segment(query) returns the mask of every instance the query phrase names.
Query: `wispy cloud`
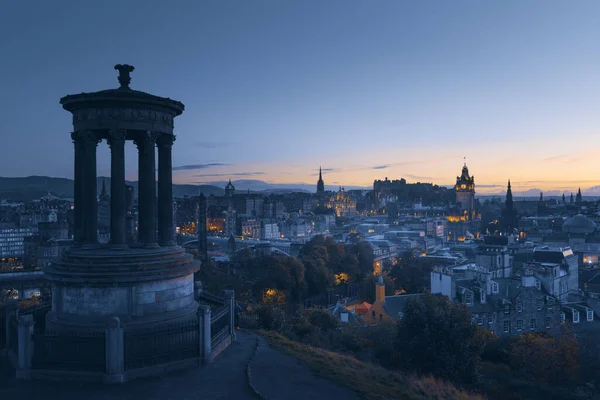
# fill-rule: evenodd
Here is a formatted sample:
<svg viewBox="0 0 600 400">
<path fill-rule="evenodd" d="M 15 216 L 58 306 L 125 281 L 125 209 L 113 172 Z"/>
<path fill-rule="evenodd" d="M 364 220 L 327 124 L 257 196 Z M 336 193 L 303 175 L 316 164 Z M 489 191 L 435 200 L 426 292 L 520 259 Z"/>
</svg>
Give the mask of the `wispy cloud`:
<svg viewBox="0 0 600 400">
<path fill-rule="evenodd" d="M 173 171 L 190 170 L 196 170 L 209 168 L 214 167 L 227 166 L 230 164 L 220 163 L 208 163 L 206 164 L 201 164 L 185 165 L 174 167 L 172 169 Z"/>
<path fill-rule="evenodd" d="M 371 169 L 380 170 L 388 168 L 388 165 L 381 165 L 379 166 L 375 166 Z"/>
<path fill-rule="evenodd" d="M 194 175 L 194 177 L 220 177 L 241 176 L 247 176 L 262 175 L 266 174 L 263 172 L 238 172 L 234 173 L 224 173 L 206 174 L 202 174 Z"/>
</svg>

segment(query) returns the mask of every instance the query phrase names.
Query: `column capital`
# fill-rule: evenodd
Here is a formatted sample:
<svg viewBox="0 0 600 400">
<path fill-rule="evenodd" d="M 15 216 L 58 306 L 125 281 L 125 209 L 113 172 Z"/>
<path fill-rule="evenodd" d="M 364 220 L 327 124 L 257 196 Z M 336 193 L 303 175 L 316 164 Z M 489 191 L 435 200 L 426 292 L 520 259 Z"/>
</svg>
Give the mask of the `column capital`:
<svg viewBox="0 0 600 400">
<path fill-rule="evenodd" d="M 101 141 L 100 136 L 95 133 L 92 131 L 88 130 L 84 130 L 82 131 L 78 131 L 72 132 L 71 137 L 74 143 L 80 142 L 81 143 L 86 143 L 84 144 L 92 143 L 96 145 Z"/>
<path fill-rule="evenodd" d="M 125 141 L 127 134 L 127 130 L 121 129 L 117 129 L 119 130 L 110 130 L 108 131 L 108 135 L 107 142 L 110 147 L 112 142 L 113 143 L 119 141 Z"/>
<path fill-rule="evenodd" d="M 176 135 L 170 134 L 162 134 L 157 138 L 156 143 L 158 148 L 164 148 L 166 149 L 171 148 L 176 139 Z"/>
<path fill-rule="evenodd" d="M 146 131 L 137 136 L 134 140 L 134 142 L 138 148 L 143 147 L 147 145 L 155 145 L 158 137 L 159 137 L 159 134 L 155 132 L 150 131 Z"/>
</svg>

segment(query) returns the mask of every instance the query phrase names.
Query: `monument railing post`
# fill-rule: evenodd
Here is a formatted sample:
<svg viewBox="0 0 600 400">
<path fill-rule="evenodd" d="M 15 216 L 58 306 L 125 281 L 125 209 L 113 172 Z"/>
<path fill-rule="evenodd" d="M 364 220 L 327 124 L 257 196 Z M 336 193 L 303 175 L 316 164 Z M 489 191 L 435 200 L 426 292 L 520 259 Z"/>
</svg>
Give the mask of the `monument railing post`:
<svg viewBox="0 0 600 400">
<path fill-rule="evenodd" d="M 203 364 L 211 362 L 211 310 L 209 306 L 205 305 L 199 305 L 198 312 L 199 333 L 200 349 L 200 359 Z"/>
<path fill-rule="evenodd" d="M 111 202 L 110 217 L 111 247 L 118 249 L 122 249 L 127 248 L 126 225 L 126 194 L 125 171 L 125 158 L 124 149 L 127 130 L 110 130 L 108 142 L 111 150 Z"/>
<path fill-rule="evenodd" d="M 120 383 L 124 382 L 124 331 L 118 317 L 113 317 L 109 320 L 105 330 L 105 347 L 106 369 L 106 383 Z"/>
<path fill-rule="evenodd" d="M 170 135 L 164 134 L 157 139 L 158 155 L 158 235 L 159 245 L 164 246 L 172 246 L 175 244 L 173 240 L 173 210 L 172 187 L 172 146 L 175 140 L 175 135 Z"/>
<path fill-rule="evenodd" d="M 229 309 L 229 315 L 230 323 L 229 321 L 230 329 L 231 340 L 233 343 L 236 339 L 235 324 L 235 294 L 234 290 L 223 290 L 224 297 L 228 303 Z"/>
<path fill-rule="evenodd" d="M 16 373 L 16 377 L 19 379 L 31 379 L 31 374 L 33 351 L 33 333 L 34 323 L 32 314 L 27 314 L 29 315 L 20 316 L 18 322 L 18 367 Z"/>
<path fill-rule="evenodd" d="M 17 340 L 17 338 L 11 338 L 11 331 L 10 326 L 12 318 L 17 318 L 18 312 L 18 304 L 16 300 L 10 300 L 7 304 L 5 310 L 5 342 L 4 351 L 7 355 L 10 350 L 10 346 L 11 340 Z"/>
</svg>

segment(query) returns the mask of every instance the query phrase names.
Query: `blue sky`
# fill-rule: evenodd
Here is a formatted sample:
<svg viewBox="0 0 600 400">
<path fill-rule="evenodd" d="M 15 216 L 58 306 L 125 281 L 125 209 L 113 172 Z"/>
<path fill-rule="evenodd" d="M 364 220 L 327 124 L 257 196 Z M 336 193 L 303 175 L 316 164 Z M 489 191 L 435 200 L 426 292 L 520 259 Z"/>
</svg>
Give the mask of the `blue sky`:
<svg viewBox="0 0 600 400">
<path fill-rule="evenodd" d="M 589 188 L 600 184 L 596 150 L 600 148 L 600 1 L 526 1 L 317 1 L 101 1 L 64 1 L 7 1 L 0 16 L 0 49 L 4 62 L 0 63 L 0 133 L 6 146 L 0 161 L 0 176 L 46 175 L 72 177 L 71 119 L 57 102 L 63 95 L 118 87 L 114 63 L 133 63 L 132 88 L 182 101 L 187 109 L 176 121 L 175 166 L 198 166 L 174 171 L 174 181 L 191 183 L 231 179 L 256 179 L 281 183 L 314 182 L 319 164 L 326 168 L 326 184 L 365 185 L 384 177 L 452 184 L 465 157 L 481 191 L 501 191 L 509 177 L 516 190 Z M 99 174 L 109 174 L 109 150 L 105 144 L 99 146 Z M 133 144 L 127 148 L 128 178 L 135 179 L 137 160 Z"/>
</svg>

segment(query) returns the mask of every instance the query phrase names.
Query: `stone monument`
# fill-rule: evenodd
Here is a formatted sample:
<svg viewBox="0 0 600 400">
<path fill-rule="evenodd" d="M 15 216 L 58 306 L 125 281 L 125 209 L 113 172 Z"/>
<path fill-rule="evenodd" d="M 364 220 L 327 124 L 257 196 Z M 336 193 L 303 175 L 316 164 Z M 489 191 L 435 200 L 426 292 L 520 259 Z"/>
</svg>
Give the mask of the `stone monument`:
<svg viewBox="0 0 600 400">
<path fill-rule="evenodd" d="M 163 323 L 182 322 L 195 317 L 198 305 L 194 298 L 194 274 L 199 268 L 199 263 L 174 242 L 172 202 L 172 146 L 175 140 L 174 129 L 174 118 L 182 114 L 185 106 L 180 102 L 134 90 L 129 87 L 134 66 L 116 65 L 120 88 L 65 96 L 60 101 L 64 109 L 72 113 L 74 130 L 71 135 L 74 145 L 74 246 L 57 261 L 45 268 L 45 276 L 52 282 L 52 309 L 46 316 L 46 329 L 53 331 L 89 331 L 102 330 L 116 316 L 126 331 Z M 98 216 L 96 178 L 96 148 L 105 139 L 111 151 L 110 208 L 110 241 L 106 244 L 98 243 Z M 131 215 L 131 189 L 125 186 L 125 145 L 126 141 L 134 141 L 139 153 L 138 175 L 138 222 L 137 239 L 132 243 L 127 225 Z M 156 194 L 157 190 L 155 158 L 155 148 L 158 148 L 158 201 Z"/>
</svg>

